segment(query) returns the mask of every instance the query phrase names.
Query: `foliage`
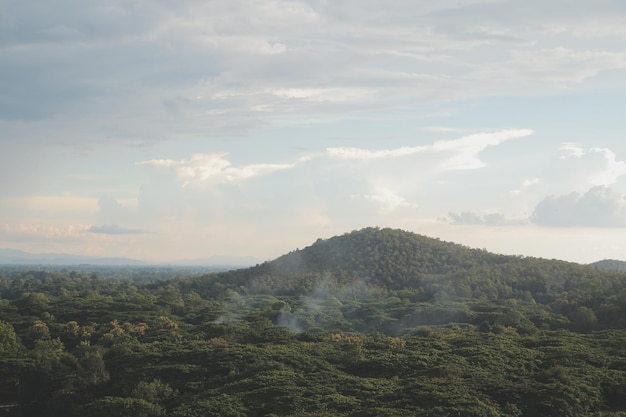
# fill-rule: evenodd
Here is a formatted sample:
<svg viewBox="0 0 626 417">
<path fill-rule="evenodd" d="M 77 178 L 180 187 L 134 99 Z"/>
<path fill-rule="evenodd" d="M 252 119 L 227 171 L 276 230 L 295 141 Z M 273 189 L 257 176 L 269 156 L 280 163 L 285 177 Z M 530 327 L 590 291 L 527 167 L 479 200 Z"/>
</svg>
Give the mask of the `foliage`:
<svg viewBox="0 0 626 417">
<path fill-rule="evenodd" d="M 15 416 L 271 416 L 576 416 L 625 415 L 626 403 L 626 274 L 565 262 L 497 255 L 396 230 L 371 228 L 318 242 L 265 264 L 242 270 L 184 277 L 170 270 L 170 279 L 143 271 L 119 277 L 119 271 L 91 273 L 84 270 L 6 270 L 0 276 L 0 413 Z"/>
</svg>

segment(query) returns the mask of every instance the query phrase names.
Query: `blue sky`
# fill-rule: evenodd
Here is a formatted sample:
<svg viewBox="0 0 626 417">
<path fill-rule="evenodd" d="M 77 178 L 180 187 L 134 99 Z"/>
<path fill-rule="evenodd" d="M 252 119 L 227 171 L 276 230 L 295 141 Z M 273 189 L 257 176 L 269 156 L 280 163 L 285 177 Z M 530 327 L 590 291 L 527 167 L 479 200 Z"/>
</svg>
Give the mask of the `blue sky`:
<svg viewBox="0 0 626 417">
<path fill-rule="evenodd" d="M 546 0 L 334 1 L 319 0 L 111 1 L 102 4 L 70 0 L 35 3 L 4 0 L 0 16 L 0 246 L 30 251 L 130 257 L 154 262 L 219 256 L 251 256 L 264 261 L 317 240 L 368 226 L 393 227 L 496 252 L 588 262 L 606 258 L 626 259 L 626 49 L 626 4 L 621 1 Z"/>
</svg>

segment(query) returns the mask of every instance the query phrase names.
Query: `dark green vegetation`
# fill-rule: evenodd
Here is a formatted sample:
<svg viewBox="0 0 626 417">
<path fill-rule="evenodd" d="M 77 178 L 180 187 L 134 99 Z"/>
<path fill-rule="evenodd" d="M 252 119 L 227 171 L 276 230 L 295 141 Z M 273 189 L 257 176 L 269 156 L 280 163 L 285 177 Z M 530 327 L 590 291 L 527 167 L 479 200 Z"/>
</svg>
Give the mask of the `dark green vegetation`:
<svg viewBox="0 0 626 417">
<path fill-rule="evenodd" d="M 191 277 L 121 279 L 84 271 L 32 271 L 6 270 L 0 278 L 0 416 L 242 416 L 626 416 L 626 274 L 566 262 L 498 255 L 396 230 L 371 228 L 326 240 L 249 269 Z"/>
<path fill-rule="evenodd" d="M 599 268 L 607 270 L 619 271 L 626 272 L 626 262 L 618 260 L 608 259 L 597 261 L 589 265 Z"/>
</svg>

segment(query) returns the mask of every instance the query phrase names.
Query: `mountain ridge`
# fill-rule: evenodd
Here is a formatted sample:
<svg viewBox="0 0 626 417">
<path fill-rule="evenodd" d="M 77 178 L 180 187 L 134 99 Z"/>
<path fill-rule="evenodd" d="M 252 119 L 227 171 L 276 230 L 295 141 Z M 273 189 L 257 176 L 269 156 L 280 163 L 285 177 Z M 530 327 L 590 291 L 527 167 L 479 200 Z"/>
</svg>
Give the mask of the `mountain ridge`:
<svg viewBox="0 0 626 417">
<path fill-rule="evenodd" d="M 148 264 L 143 261 L 121 257 L 97 257 L 58 253 L 32 253 L 20 250 L 8 248 L 0 248 L 0 264 L 9 265 L 77 265 L 82 264 L 105 265 L 140 266 L 144 266 Z"/>
<path fill-rule="evenodd" d="M 214 256 L 203 258 L 178 260 L 171 262 L 160 262 L 158 263 L 122 257 L 101 257 L 78 255 L 62 253 L 33 253 L 10 248 L 0 248 L 0 265 L 25 265 L 73 266 L 80 265 L 109 266 L 128 266 L 132 267 L 153 266 L 172 266 L 176 267 L 201 266 L 217 266 L 242 268 L 255 264 L 258 260 L 252 257 L 220 256 Z"/>
</svg>

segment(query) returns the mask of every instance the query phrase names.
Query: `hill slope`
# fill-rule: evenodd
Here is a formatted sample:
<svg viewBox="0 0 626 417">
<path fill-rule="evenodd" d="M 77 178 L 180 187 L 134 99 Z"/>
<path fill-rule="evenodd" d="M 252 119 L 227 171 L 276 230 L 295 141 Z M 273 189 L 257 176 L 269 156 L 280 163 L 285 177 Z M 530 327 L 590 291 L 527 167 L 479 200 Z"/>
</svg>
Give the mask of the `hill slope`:
<svg viewBox="0 0 626 417">
<path fill-rule="evenodd" d="M 532 298 L 540 302 L 552 302 L 564 292 L 569 292 L 569 296 L 590 288 L 611 293 L 626 280 L 624 274 L 569 262 L 517 256 L 500 255 L 396 229 L 367 228 L 324 240 L 319 239 L 311 246 L 293 251 L 274 260 L 250 268 L 232 271 L 205 278 L 205 284 L 210 284 L 211 291 L 219 291 L 227 288 L 280 295 L 305 295 L 322 285 L 335 289 L 358 283 L 388 291 L 408 290 L 464 298 L 487 297 L 491 299 Z"/>
<path fill-rule="evenodd" d="M 598 261 L 588 265 L 598 268 L 610 271 L 615 271 L 626 272 L 626 262 L 624 261 L 609 259 Z"/>
<path fill-rule="evenodd" d="M 460 245 L 400 230 L 392 229 L 367 228 L 324 240 L 319 238 L 312 246 L 282 256 L 271 262 L 271 266 L 279 273 L 308 272 L 329 269 L 347 269 L 370 275 L 380 273 L 386 268 L 394 268 L 386 272 L 397 274 L 433 273 L 445 273 L 459 267 L 470 267 L 477 264 L 493 263 L 506 258 L 481 250 L 473 249 Z"/>
</svg>

